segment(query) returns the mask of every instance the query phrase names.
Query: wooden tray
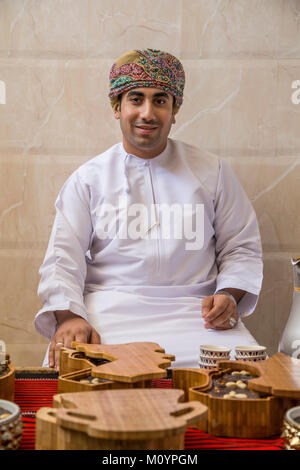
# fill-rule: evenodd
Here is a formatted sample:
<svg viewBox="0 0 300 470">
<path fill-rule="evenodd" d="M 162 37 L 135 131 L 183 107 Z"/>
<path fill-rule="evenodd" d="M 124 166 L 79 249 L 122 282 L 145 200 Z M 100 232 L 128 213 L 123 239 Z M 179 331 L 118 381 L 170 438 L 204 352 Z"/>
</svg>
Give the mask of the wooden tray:
<svg viewBox="0 0 300 470">
<path fill-rule="evenodd" d="M 255 379 L 250 380 L 249 385 L 249 389 L 264 393 L 268 393 L 274 396 L 291 398 L 300 400 L 300 360 L 278 352 L 267 360 L 261 361 L 255 363 L 255 370 L 259 376 Z M 227 361 L 223 361 L 218 364 L 220 369 L 227 367 Z"/>
<path fill-rule="evenodd" d="M 118 345 L 99 345 L 74 342 L 72 344 L 73 349 L 62 348 L 60 354 L 60 374 L 58 384 L 59 393 L 67 392 L 99 390 L 121 388 L 150 387 L 152 379 L 167 377 L 166 368 L 170 366 L 172 360 L 175 360 L 175 356 L 168 354 L 156 343 L 144 342 L 137 342 Z M 101 383 L 96 385 L 92 384 L 81 384 L 78 380 L 83 379 L 88 375 L 101 379 Z M 91 362 L 96 359 L 110 361 L 98 366 Z"/>
<path fill-rule="evenodd" d="M 9 360 L 9 356 L 7 354 L 7 359 L 8 363 L 7 365 L 9 370 L 6 374 L 0 377 L 0 399 L 8 400 L 9 401 L 13 401 L 14 399 L 14 387 L 15 381 L 14 383 L 15 375 L 15 369 L 13 365 Z"/>
<path fill-rule="evenodd" d="M 185 393 L 185 400 L 198 400 L 208 407 L 208 419 L 206 425 L 200 429 L 218 436 L 246 438 L 263 438 L 280 433 L 285 412 L 290 408 L 300 404 L 300 384 L 299 380 L 300 360 L 278 353 L 269 359 L 257 362 L 235 361 L 220 361 L 217 368 L 212 370 L 198 369 L 173 369 L 173 387 L 183 389 Z M 248 388 L 258 392 L 271 395 L 265 398 L 253 399 L 241 399 L 210 396 L 206 392 L 211 389 L 213 376 L 226 372 L 224 371 L 245 370 L 258 377 L 248 380 Z"/>
<path fill-rule="evenodd" d="M 151 389 L 136 389 L 134 390 L 116 390 L 94 391 L 87 394 L 83 392 L 57 395 L 53 397 L 54 408 L 41 408 L 36 414 L 36 450 L 81 450 L 114 449 L 121 450 L 132 449 L 136 450 L 143 449 L 171 449 L 184 450 L 184 435 L 188 425 L 200 425 L 207 416 L 207 407 L 198 402 L 181 403 L 185 393 L 181 390 Z"/>
</svg>

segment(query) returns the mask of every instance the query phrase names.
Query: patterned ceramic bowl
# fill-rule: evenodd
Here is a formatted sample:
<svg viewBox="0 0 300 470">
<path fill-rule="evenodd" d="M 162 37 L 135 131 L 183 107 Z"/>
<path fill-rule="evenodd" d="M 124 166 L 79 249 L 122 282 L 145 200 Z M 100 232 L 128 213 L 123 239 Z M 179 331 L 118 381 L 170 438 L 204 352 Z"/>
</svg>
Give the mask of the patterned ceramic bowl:
<svg viewBox="0 0 300 470">
<path fill-rule="evenodd" d="M 231 349 L 227 347 L 218 345 L 200 345 L 200 356 L 202 356 L 220 359 L 224 359 L 224 360 L 228 359 L 231 351 Z"/>
<path fill-rule="evenodd" d="M 4 400 L 0 400 L 0 450 L 13 450 L 18 449 L 21 439 L 22 435 L 23 427 L 20 409 L 16 404 L 10 401 Z"/>
<path fill-rule="evenodd" d="M 203 369 L 216 369 L 217 367 L 217 365 L 215 364 L 211 364 L 203 363 L 200 359 L 199 363 L 198 363 L 200 368 Z"/>
<path fill-rule="evenodd" d="M 266 356 L 266 346 L 254 345 L 252 346 L 236 346 L 235 348 L 235 352 L 236 356 L 241 357 L 239 358 L 247 357 L 247 358 L 251 356 L 254 357 L 261 357 Z"/>
<path fill-rule="evenodd" d="M 201 355 L 200 356 L 200 361 L 204 364 L 212 365 L 216 365 L 219 360 L 220 362 L 220 359 L 218 358 L 213 358 L 209 356 Z"/>
<path fill-rule="evenodd" d="M 235 359 L 235 360 L 240 361 L 249 361 L 254 362 L 261 361 L 267 359 L 267 356 L 237 356 L 236 354 Z"/>
</svg>

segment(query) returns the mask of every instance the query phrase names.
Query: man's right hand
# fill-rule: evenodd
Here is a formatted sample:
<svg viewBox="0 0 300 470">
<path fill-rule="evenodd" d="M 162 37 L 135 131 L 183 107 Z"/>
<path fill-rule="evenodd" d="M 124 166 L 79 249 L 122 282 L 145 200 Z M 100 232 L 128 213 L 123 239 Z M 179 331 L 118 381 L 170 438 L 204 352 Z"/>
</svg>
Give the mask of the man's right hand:
<svg viewBox="0 0 300 470">
<path fill-rule="evenodd" d="M 95 344 L 100 344 L 101 340 L 100 336 L 94 328 L 85 320 L 81 317 L 69 311 L 59 311 L 55 313 L 59 326 L 55 334 L 52 339 L 50 346 L 48 358 L 49 358 L 49 367 L 55 367 L 58 372 L 59 368 L 59 353 L 61 347 L 71 348 L 72 341 Z"/>
</svg>

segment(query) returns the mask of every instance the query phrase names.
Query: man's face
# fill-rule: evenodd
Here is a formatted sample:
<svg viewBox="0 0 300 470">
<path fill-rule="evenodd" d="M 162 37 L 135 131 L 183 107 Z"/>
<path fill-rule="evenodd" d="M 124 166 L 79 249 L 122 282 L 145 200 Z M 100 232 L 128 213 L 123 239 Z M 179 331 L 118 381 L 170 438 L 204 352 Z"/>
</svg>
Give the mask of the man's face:
<svg viewBox="0 0 300 470">
<path fill-rule="evenodd" d="M 157 88 L 145 88 L 132 89 L 122 94 L 121 105 L 115 112 L 115 118 L 120 120 L 120 125 L 123 136 L 123 144 L 126 151 L 142 158 L 152 158 L 158 155 L 165 149 L 168 137 L 171 127 L 175 122 L 175 117 L 173 111 L 173 97 L 172 95 Z"/>
</svg>

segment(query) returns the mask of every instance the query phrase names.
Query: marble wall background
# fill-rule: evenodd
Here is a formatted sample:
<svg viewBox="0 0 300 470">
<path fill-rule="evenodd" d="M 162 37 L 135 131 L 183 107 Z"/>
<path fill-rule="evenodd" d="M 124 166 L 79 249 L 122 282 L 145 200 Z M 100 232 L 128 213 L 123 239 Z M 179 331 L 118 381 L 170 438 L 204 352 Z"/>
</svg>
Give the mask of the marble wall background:
<svg viewBox="0 0 300 470">
<path fill-rule="evenodd" d="M 114 59 L 128 49 L 149 47 L 167 50 L 182 59 L 187 75 L 185 100 L 170 136 L 207 149 L 229 161 L 243 185 L 257 212 L 264 250 L 264 283 L 257 310 L 246 321 L 247 326 L 261 344 L 265 344 L 271 354 L 275 351 L 289 312 L 293 284 L 290 258 L 300 255 L 299 197 L 300 193 L 300 105 L 292 103 L 292 82 L 300 79 L 300 1 L 294 0 L 114 0 L 0 0 L 0 79 L 6 83 L 6 104 L 0 104 L 0 283 L 0 338 L 5 340 L 12 359 L 16 365 L 40 365 L 48 341 L 34 331 L 33 319 L 40 306 L 36 293 L 39 278 L 38 269 L 44 256 L 54 216 L 54 202 L 61 185 L 73 170 L 120 139 L 119 123 L 114 120 L 107 97 L 108 73 Z"/>
</svg>

